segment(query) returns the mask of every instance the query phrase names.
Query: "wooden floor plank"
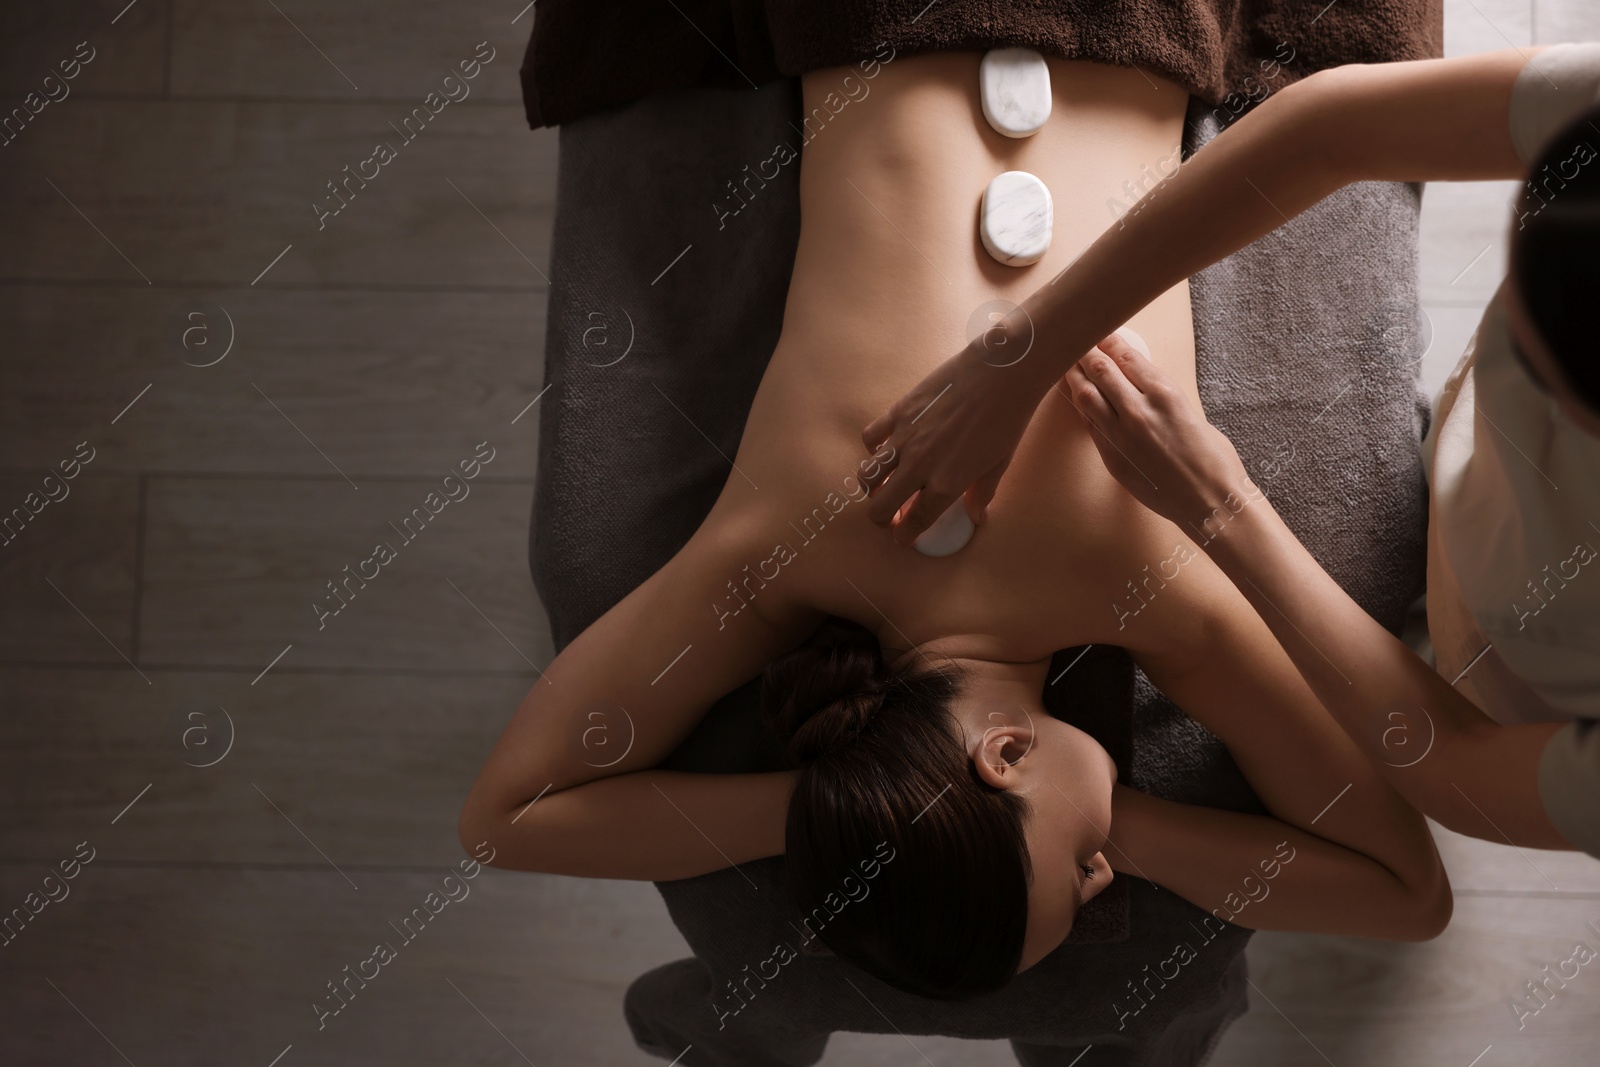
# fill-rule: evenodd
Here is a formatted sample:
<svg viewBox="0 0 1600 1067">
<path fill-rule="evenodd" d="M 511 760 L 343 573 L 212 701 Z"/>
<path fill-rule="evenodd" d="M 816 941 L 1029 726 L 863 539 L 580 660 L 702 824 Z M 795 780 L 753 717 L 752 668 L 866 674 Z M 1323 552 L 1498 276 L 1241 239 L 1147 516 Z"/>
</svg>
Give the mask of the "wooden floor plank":
<svg viewBox="0 0 1600 1067">
<path fill-rule="evenodd" d="M 1424 305 L 1472 306 L 1482 309 L 1505 276 L 1510 233 L 1515 221 L 1510 205 L 1520 181 L 1489 182 L 1433 183 L 1426 187 L 1422 200 L 1420 282 Z"/>
<path fill-rule="evenodd" d="M 0 662 L 103 663 L 124 667 L 123 657 L 136 658 L 134 627 L 140 484 L 138 477 L 101 475 L 93 467 L 104 459 L 93 443 L 80 452 L 79 443 L 36 426 L 41 435 L 37 450 L 38 468 L 30 473 L 0 473 L 0 631 Z M 70 481 L 57 463 L 66 461 L 78 472 Z M 87 467 L 76 459 L 78 455 L 94 457 Z"/>
<path fill-rule="evenodd" d="M 286 1 L 277 7 L 243 0 L 175 0 L 172 89 L 174 95 L 226 95 L 357 100 L 384 97 L 420 100 L 427 91 L 439 90 L 443 78 L 455 74 L 460 85 L 460 61 L 472 58 L 479 42 L 488 42 L 495 58 L 461 89 L 451 86 L 449 91 L 474 99 L 521 103 L 517 71 L 532 24 L 532 11 L 512 23 L 520 5 L 482 0 L 451 4 L 447 10 L 431 3 L 382 0 L 350 0 L 334 5 Z"/>
<path fill-rule="evenodd" d="M 532 478 L 539 409 L 510 424 L 540 390 L 543 333 L 543 296 L 529 293 L 342 292 L 65 287 L 32 285 L 0 287 L 0 318 L 8 328 L 7 388 L 0 391 L 0 453 L 13 466 L 54 465 L 64 434 L 92 435 L 102 450 L 96 469 L 143 471 L 332 474 L 327 462 L 291 427 L 288 418 L 352 476 L 440 476 L 486 436 L 517 441 L 494 461 L 498 477 Z M 63 367 L 62 351 L 93 353 L 92 369 Z M 113 427 L 109 420 L 148 385 L 151 390 Z"/>
<path fill-rule="evenodd" d="M 1600 7 L 1587 0 L 1532 0 L 1534 43 L 1547 44 L 1574 41 L 1600 41 Z"/>
<path fill-rule="evenodd" d="M 0 7 L 0 94 L 8 108 L 22 103 L 26 93 L 52 94 L 60 99 L 46 104 L 29 120 L 20 137 L 29 137 L 33 123 L 49 124 L 71 106 L 74 95 L 147 94 L 162 92 L 165 71 L 165 45 L 169 0 L 142 0 L 134 5 L 125 0 L 80 0 L 71 4 L 52 0 L 11 0 Z M 46 86 L 44 77 L 52 76 L 57 80 Z M 75 74 L 62 80 L 63 73 Z"/>
<path fill-rule="evenodd" d="M 292 1043 L 285 1065 L 477 1063 L 520 1064 L 507 1039 L 535 1064 L 659 1064 L 634 1047 L 621 1015 L 622 992 L 637 973 L 689 953 L 648 883 L 597 883 L 486 870 L 467 881 L 454 866 L 427 873 L 361 875 L 355 890 L 332 873 L 117 868 L 120 826 L 70 834 L 57 851 L 66 860 L 85 839 L 96 855 L 66 886 L 70 895 L 45 907 L 6 947 L 0 983 L 9 1022 L 0 1032 L 0 1060 L 39 1067 L 121 1063 L 108 1041 L 140 1067 L 242 1063 L 264 1067 Z M 42 884 L 46 868 L 0 868 L 0 901 L 19 904 Z M 376 974 L 364 989 L 352 980 L 344 1009 L 323 1019 L 313 1005 L 338 1006 L 327 984 L 346 977 L 344 967 Z M 389 963 L 362 967 L 380 941 L 392 947 Z M 437 915 L 404 922 L 437 891 Z"/>
<path fill-rule="evenodd" d="M 546 665 L 551 657 L 548 631 L 527 571 L 526 544 L 531 485 L 474 480 L 448 489 L 441 477 L 423 481 L 351 483 L 333 475 L 320 481 L 153 478 L 148 491 L 142 631 L 146 663 L 264 668 L 289 645 L 292 666 L 525 671 Z M 496 459 L 480 469 L 492 475 L 499 456 L 524 443 L 518 428 L 487 434 Z M 457 461 L 473 461 L 474 446 L 464 446 Z M 379 563 L 379 544 L 394 552 L 388 563 Z M 296 436 L 287 424 L 279 432 L 289 441 Z M 446 491 L 466 496 L 451 504 Z M 442 508 L 430 518 L 430 502 Z"/>
<path fill-rule="evenodd" d="M 1419 366 L 1422 383 L 1430 400 L 1435 399 L 1464 354 L 1482 318 L 1483 306 L 1479 304 L 1471 307 L 1424 305 L 1426 326 L 1429 336 L 1429 346 Z"/>
<path fill-rule="evenodd" d="M 1506 844 L 1476 839 L 1457 834 L 1433 824 L 1434 834 L 1454 888 L 1459 893 L 1591 894 L 1600 900 L 1600 862 L 1582 852 L 1518 848 Z"/>
<path fill-rule="evenodd" d="M 1444 53 L 1446 57 L 1525 47 L 1532 42 L 1532 0 L 1444 0 Z"/>
<path fill-rule="evenodd" d="M 340 105 L 80 100 L 8 147 L 7 167 L 0 169 L 0 195 L 17 221 L 0 247 L 0 278 L 112 280 L 139 287 L 145 280 L 202 284 L 363 283 L 413 286 L 543 286 L 553 199 L 555 131 L 527 132 L 520 108 L 507 104 L 447 106 L 407 141 L 393 128 L 410 112 L 393 103 Z M 393 147 L 396 155 L 367 182 L 350 177 L 381 141 Z M 349 181 L 336 198 L 326 183 Z"/>
<path fill-rule="evenodd" d="M 459 853 L 455 816 L 483 761 L 533 680 L 533 676 L 299 674 L 281 666 L 253 686 L 251 673 L 149 671 L 149 688 L 131 671 L 0 669 L 10 713 L 0 717 L 0 822 L 8 828 L 0 849 L 0 861 L 47 860 L 59 843 L 82 827 L 105 825 L 138 795 L 136 812 L 118 822 L 119 859 L 147 863 L 202 863 L 323 866 L 449 864 Z"/>
<path fill-rule="evenodd" d="M 120 829 L 108 828 L 67 836 L 58 849 L 64 859 L 85 839 L 97 853 L 71 884 L 71 896 L 45 907 L 5 950 L 12 965 L 0 973 L 0 989 L 28 1026 L 6 1032 L 26 1063 L 95 1063 L 104 1045 L 44 979 L 52 981 L 137 1063 L 213 1063 L 224 1041 L 263 1064 L 292 1042 L 298 1062 L 436 1062 L 446 1048 L 507 1063 L 506 1038 L 534 1062 L 636 1063 L 617 1006 L 632 977 L 684 950 L 648 886 L 486 872 L 406 943 L 392 929 L 444 874 L 359 873 L 355 890 L 333 873 L 119 868 Z M 1600 1006 L 1600 975 L 1585 967 L 1520 1029 L 1507 1001 L 1550 965 L 1569 957 L 1576 939 L 1595 945 L 1593 900 L 1474 899 L 1463 903 L 1450 933 L 1426 946 L 1395 946 L 1346 939 L 1262 935 L 1252 949 L 1255 1008 L 1228 1034 L 1214 1062 L 1220 1067 L 1327 1063 L 1373 1065 L 1466 1064 L 1491 1044 L 1498 1062 L 1537 1067 L 1572 1067 L 1593 1047 L 1590 1026 Z M 396 943 L 396 958 L 319 1031 L 314 1005 L 347 963 L 354 967 L 383 939 Z M 0 869 L 0 894 L 20 900 L 43 878 L 43 869 Z M 884 1063 L 919 1063 L 916 1040 L 903 1051 L 875 1038 Z M 855 1063 L 845 1038 L 824 1062 Z M 498 1039 L 479 1011 L 504 1032 Z"/>
<path fill-rule="evenodd" d="M 1228 1033 L 1213 1063 L 1218 1067 L 1242 1065 L 1404 1067 L 1420 1065 L 1467 1065 L 1490 1044 L 1495 1050 L 1479 1067 L 1516 1063 L 1526 1067 L 1564 1067 L 1591 1062 L 1600 1007 L 1600 957 L 1578 971 L 1536 1016 L 1517 1016 L 1511 1000 L 1527 995 L 1524 983 L 1541 979 L 1544 966 L 1558 967 L 1581 941 L 1600 954 L 1600 899 L 1585 897 L 1458 897 L 1451 927 L 1437 940 L 1415 946 L 1311 935 L 1258 934 L 1248 951 L 1254 989 L 1251 1012 Z"/>
</svg>

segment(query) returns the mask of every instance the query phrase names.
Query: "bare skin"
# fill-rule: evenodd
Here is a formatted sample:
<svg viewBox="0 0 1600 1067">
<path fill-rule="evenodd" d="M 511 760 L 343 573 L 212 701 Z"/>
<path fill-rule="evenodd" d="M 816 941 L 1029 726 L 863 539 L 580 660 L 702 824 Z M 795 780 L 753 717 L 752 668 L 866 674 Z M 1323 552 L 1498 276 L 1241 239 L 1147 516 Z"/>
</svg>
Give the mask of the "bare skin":
<svg viewBox="0 0 1600 1067">
<path fill-rule="evenodd" d="M 1031 323 L 1038 339 L 1029 360 L 997 368 L 976 345 L 958 349 L 866 424 L 861 437 L 870 451 L 888 443 L 895 457 L 874 481 L 873 521 L 892 527 L 895 543 L 908 546 L 947 504 L 964 496 L 975 515 L 1004 481 L 1016 433 L 1074 363 L 1137 309 L 1178 282 L 1246 245 L 1348 183 L 1365 180 L 1408 181 L 1506 179 L 1524 172 L 1510 139 L 1506 117 L 1512 84 L 1536 47 L 1448 59 L 1337 67 L 1319 72 L 1272 95 L 1150 192 L 1072 264 L 1072 269 L 1034 290 L 1009 317 L 1010 324 Z M 1174 376 L 1175 387 L 1191 396 L 1186 377 Z"/>
<path fill-rule="evenodd" d="M 942 503 L 965 493 L 976 511 L 996 484 L 1003 496 L 1017 467 L 1001 481 L 1011 421 L 1039 395 L 1051 405 L 1064 389 L 1099 429 L 1094 440 L 1124 485 L 1153 509 L 1187 526 L 1223 503 L 1257 493 L 1227 439 L 1205 422 L 1187 379 L 1108 338 L 1101 353 L 1084 356 L 1125 315 L 1175 282 L 1221 259 L 1350 182 L 1510 179 L 1527 173 L 1512 144 L 1507 118 L 1512 86 L 1538 47 L 1447 59 L 1335 68 L 1276 93 L 1150 194 L 1121 226 L 1108 230 L 1068 271 L 1021 302 L 1039 337 L 1030 361 L 996 369 L 970 348 L 942 363 L 868 427 L 863 438 L 875 448 L 887 439 L 900 461 L 880 473 L 870 513 L 883 524 L 895 519 L 894 541 L 908 545 Z M 1537 766 L 1557 723 L 1500 727 L 1371 619 L 1324 573 L 1264 500 L 1245 508 L 1204 548 L 1252 601 L 1329 708 L 1390 783 L 1427 814 L 1459 833 L 1534 847 L 1571 848 L 1548 820 L 1538 793 Z M 1575 427 L 1600 437 L 1600 416 L 1584 404 L 1534 330 L 1515 285 L 1506 284 L 1504 305 L 1513 337 L 1530 374 Z M 1406 730 L 1432 741 L 1427 758 L 1413 764 L 1387 747 Z M 901 505 L 914 495 L 934 501 L 917 516 Z M 920 420 L 910 418 L 942 391 L 946 396 Z"/>
<path fill-rule="evenodd" d="M 1106 227 L 1105 201 L 1178 147 L 1186 94 L 1131 70 L 1051 60 L 1054 114 L 1036 137 L 1012 141 L 988 128 L 977 103 L 978 53 L 939 53 L 885 62 L 862 97 L 830 117 L 803 152 L 801 183 L 802 230 L 782 330 L 720 500 L 688 545 L 564 650 L 530 692 L 480 774 L 461 816 L 464 842 L 491 841 L 499 866 L 596 877 L 679 879 L 782 852 L 791 775 L 692 775 L 655 770 L 715 701 L 803 641 L 828 614 L 872 628 L 890 658 L 950 659 L 968 672 L 955 712 L 978 772 L 994 787 L 1022 791 L 1034 808 L 1027 831 L 1034 869 L 1024 967 L 1053 950 L 1067 934 L 1078 905 L 1121 871 L 1136 872 L 1241 925 L 1408 939 L 1434 936 L 1449 918 L 1449 891 L 1424 822 L 1370 767 L 1324 711 L 1248 603 L 1180 530 L 1140 505 L 1104 468 L 1086 425 L 1064 392 L 1046 397 L 1021 433 L 1009 474 L 970 545 L 940 560 L 896 548 L 868 519 L 859 429 L 966 339 L 973 312 L 994 299 L 1019 300 L 1066 265 Z M 1267 818 L 1183 806 L 1116 786 L 1114 765 L 1093 739 L 1042 710 L 1052 652 L 1086 644 L 1121 645 L 1171 698 L 1223 740 L 1272 814 Z M 977 202 L 987 181 L 1002 169 L 1028 169 L 1047 183 L 1057 205 L 1053 246 L 1043 262 L 1021 270 L 992 261 L 976 237 Z M 1180 282 L 1130 319 L 1179 389 L 1197 406 L 1188 290 Z M 1239 885 L 1285 844 L 1296 852 L 1265 897 L 1244 907 Z M 854 68 L 807 74 L 802 85 L 808 115 L 838 89 Z M 632 741 L 621 759 L 584 746 L 598 722 Z M 1278 709 L 1266 731 L 1250 708 Z"/>
</svg>

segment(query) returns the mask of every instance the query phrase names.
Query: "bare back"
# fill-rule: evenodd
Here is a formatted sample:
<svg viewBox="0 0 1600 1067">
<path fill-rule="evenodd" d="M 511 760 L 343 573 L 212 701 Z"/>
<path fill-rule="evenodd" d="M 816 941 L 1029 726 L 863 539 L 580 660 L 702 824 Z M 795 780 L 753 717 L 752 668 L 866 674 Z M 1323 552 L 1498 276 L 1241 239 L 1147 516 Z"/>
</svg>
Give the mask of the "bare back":
<svg viewBox="0 0 1600 1067">
<path fill-rule="evenodd" d="M 869 82 L 851 67 L 804 77 L 807 145 L 801 163 L 802 228 L 780 340 L 759 389 L 727 487 L 706 524 L 739 529 L 748 566 L 714 578 L 710 600 L 728 626 L 749 609 L 774 620 L 804 609 L 851 618 L 877 630 L 886 648 L 903 649 L 937 637 L 969 636 L 974 653 L 1005 660 L 1032 660 L 1080 643 L 1191 644 L 1193 612 L 1174 609 L 1227 597 L 1242 612 L 1250 608 L 1198 552 L 1173 555 L 1188 539 L 1129 497 L 1104 470 L 1082 420 L 1063 395 L 1051 393 L 1032 422 L 983 527 L 960 553 L 936 560 L 895 546 L 847 490 L 863 456 L 860 428 L 991 321 L 987 313 L 1011 306 L 1068 265 L 1141 190 L 1140 180 L 1176 163 L 1187 96 L 1181 88 L 1131 69 L 1050 59 L 1054 109 L 1043 130 L 1023 140 L 1001 136 L 983 119 L 978 94 L 979 53 L 939 53 L 892 60 Z M 981 193 L 995 174 L 1012 169 L 1035 173 L 1052 192 L 1054 237 L 1043 261 L 1020 269 L 991 259 L 977 237 Z M 1180 283 L 1132 320 L 1162 366 L 1194 394 L 1194 351 L 1187 285 Z"/>
<path fill-rule="evenodd" d="M 900 546 L 870 522 L 859 481 L 863 426 L 969 340 L 993 300 L 1022 301 L 1115 221 L 1107 203 L 1136 200 L 1146 175 L 1174 164 L 1188 96 L 1135 70 L 1052 60 L 1053 115 L 1035 136 L 1013 142 L 990 129 L 978 106 L 978 54 L 937 53 L 884 63 L 865 94 L 855 69 L 815 72 L 803 80 L 809 139 L 801 161 L 801 231 L 780 340 L 762 380 L 726 487 L 703 524 L 675 557 L 568 644 L 533 685 L 485 766 L 463 811 L 464 841 L 482 827 L 515 867 L 595 877 L 684 878 L 782 852 L 794 770 L 742 775 L 684 773 L 660 768 L 714 703 L 803 641 L 827 613 L 871 627 L 889 653 L 924 646 L 950 657 L 1031 676 L 1056 650 L 1088 643 L 1124 646 L 1153 683 L 1225 744 L 1271 816 L 1193 808 L 1126 790 L 1112 830 L 1139 873 L 1208 908 L 1228 899 L 1243 871 L 1284 843 L 1303 854 L 1266 903 L 1251 904 L 1247 925 L 1395 936 L 1438 922 L 1441 876 L 1425 824 L 1381 778 L 1323 709 L 1256 612 L 1186 535 L 1136 502 L 1107 472 L 1083 420 L 1063 394 L 1048 394 L 1030 423 L 982 528 L 955 555 L 932 559 Z M 996 173 L 1027 170 L 1046 182 L 1056 207 L 1052 247 L 1040 264 L 1018 269 L 991 260 L 976 234 L 980 196 Z M 1131 320 L 1167 373 L 1196 400 L 1188 287 L 1177 285 Z"/>
</svg>

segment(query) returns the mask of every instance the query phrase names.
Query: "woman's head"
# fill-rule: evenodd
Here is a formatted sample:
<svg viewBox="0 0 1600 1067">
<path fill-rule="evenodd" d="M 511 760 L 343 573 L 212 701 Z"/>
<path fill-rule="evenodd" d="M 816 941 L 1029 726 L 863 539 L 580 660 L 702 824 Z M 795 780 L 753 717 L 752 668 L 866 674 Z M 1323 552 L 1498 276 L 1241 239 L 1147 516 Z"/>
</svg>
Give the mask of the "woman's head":
<svg viewBox="0 0 1600 1067">
<path fill-rule="evenodd" d="M 826 625 L 808 645 L 771 666 L 764 680 L 764 701 L 800 770 L 788 815 L 786 847 L 791 889 L 809 927 L 831 950 L 894 986 L 925 996 L 958 999 L 993 991 L 1055 948 L 1066 935 L 1079 905 L 1111 879 L 1101 851 L 1109 824 L 1109 794 L 1115 770 L 1102 748 L 1084 733 L 1047 715 L 1039 704 L 1039 666 L 918 657 L 898 671 L 885 663 L 876 639 L 860 626 L 836 621 Z"/>
<path fill-rule="evenodd" d="M 1513 335 L 1529 373 L 1579 426 L 1600 437 L 1600 280 L 1600 120 L 1600 106 L 1580 117 L 1551 139 L 1534 165 L 1517 205 L 1511 243 L 1512 300 L 1507 302 Z"/>
</svg>

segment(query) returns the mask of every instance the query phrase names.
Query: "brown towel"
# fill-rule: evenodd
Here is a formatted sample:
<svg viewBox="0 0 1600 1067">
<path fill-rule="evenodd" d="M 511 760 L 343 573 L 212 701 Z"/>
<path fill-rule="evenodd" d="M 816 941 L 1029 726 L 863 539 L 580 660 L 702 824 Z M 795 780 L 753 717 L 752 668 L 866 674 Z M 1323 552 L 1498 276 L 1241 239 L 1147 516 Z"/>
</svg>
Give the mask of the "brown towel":
<svg viewBox="0 0 1600 1067">
<path fill-rule="evenodd" d="M 1239 103 L 1324 67 L 1436 57 L 1442 48 L 1442 7 L 1436 0 L 1229 0 L 877 0 L 764 0 L 760 3 L 725 0 L 542 0 L 535 8 L 532 36 L 520 71 L 529 126 L 552 126 L 645 97 L 694 86 L 756 88 L 776 77 L 847 65 L 872 57 L 885 42 L 897 57 L 922 52 L 1025 46 L 1053 56 L 1137 67 L 1170 79 L 1214 106 L 1234 97 Z"/>
</svg>

